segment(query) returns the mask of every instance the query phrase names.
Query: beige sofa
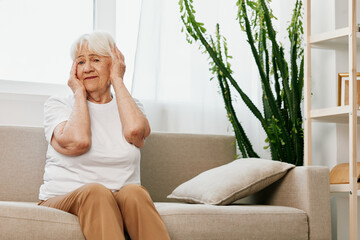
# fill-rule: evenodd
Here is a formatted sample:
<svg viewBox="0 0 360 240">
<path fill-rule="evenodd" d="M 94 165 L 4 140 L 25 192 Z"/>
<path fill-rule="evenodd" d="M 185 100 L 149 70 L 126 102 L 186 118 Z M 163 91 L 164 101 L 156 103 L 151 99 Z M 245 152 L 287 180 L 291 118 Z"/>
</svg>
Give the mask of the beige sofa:
<svg viewBox="0 0 360 240">
<path fill-rule="evenodd" d="M 225 206 L 215 206 L 196 204 L 177 203 L 169 201 L 166 197 L 175 187 L 203 171 L 232 161 L 235 153 L 233 143 L 235 137 L 227 136 L 152 133 L 142 150 L 141 171 L 142 184 L 148 189 L 166 225 L 172 240 L 203 240 L 262 239 L 288 240 L 293 239 L 330 239 L 330 202 L 328 179 L 329 173 L 326 167 L 298 167 L 290 170 L 286 176 L 279 181 L 255 195 L 245 200 L 248 204 L 240 204 Z M 15 239 L 27 240 L 38 239 L 44 240 L 49 239 L 84 239 L 76 216 L 55 209 L 37 206 L 39 187 L 42 181 L 47 145 L 45 141 L 42 128 L 0 126 L 0 239 L 10 240 Z"/>
</svg>

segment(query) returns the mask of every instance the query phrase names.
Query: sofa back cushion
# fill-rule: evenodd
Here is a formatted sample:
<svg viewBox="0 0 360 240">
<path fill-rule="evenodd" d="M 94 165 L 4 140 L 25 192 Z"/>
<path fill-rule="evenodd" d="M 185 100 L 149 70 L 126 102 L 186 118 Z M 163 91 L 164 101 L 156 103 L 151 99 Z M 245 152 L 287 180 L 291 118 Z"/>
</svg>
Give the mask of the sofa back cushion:
<svg viewBox="0 0 360 240">
<path fill-rule="evenodd" d="M 235 140 L 235 136 L 213 135 L 187 134 L 161 133 L 152 133 L 146 140 L 145 146 L 141 151 L 141 182 L 149 191 L 153 201 L 160 202 L 176 201 L 167 199 L 167 197 L 176 187 L 184 182 L 189 180 L 202 172 L 222 165 L 233 161 L 236 153 L 234 144 Z"/>
<path fill-rule="evenodd" d="M 177 186 L 204 171 L 230 162 L 234 159 L 235 149 L 233 144 L 236 139 L 232 136 L 184 134 L 159 133 L 154 131 L 146 140 L 145 146 L 141 151 L 141 182 L 149 191 L 154 201 L 170 201 L 165 197 L 170 194 Z M 47 144 L 44 135 L 44 128 L 38 127 L 0 126 L 0 201 L 38 201 L 39 188 L 43 181 L 44 168 L 45 164 Z"/>
<path fill-rule="evenodd" d="M 0 126 L 0 200 L 5 201 L 38 201 L 39 188 L 43 181 L 44 168 L 45 164 L 47 145 L 44 134 L 44 129 L 39 127 L 26 127 L 4 126 Z"/>
</svg>

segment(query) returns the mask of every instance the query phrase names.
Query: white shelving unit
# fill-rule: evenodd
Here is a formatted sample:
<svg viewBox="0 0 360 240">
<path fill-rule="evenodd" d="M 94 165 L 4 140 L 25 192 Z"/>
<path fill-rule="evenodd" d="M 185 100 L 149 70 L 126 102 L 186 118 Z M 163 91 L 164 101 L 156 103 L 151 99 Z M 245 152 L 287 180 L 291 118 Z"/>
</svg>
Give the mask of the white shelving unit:
<svg viewBox="0 0 360 240">
<path fill-rule="evenodd" d="M 305 112 L 304 131 L 304 158 L 304 165 L 312 165 L 312 145 L 311 126 L 313 121 L 337 123 L 349 123 L 349 184 L 333 185 L 330 186 L 330 191 L 335 194 L 347 194 L 349 197 L 349 236 L 351 240 L 356 240 L 358 235 L 357 199 L 360 194 L 360 189 L 357 182 L 356 164 L 357 158 L 357 151 L 356 147 L 357 141 L 357 124 L 360 123 L 360 114 L 357 104 L 356 82 L 357 62 L 357 45 L 360 45 L 360 34 L 357 30 L 356 19 L 356 0 L 342 0 L 343 2 L 348 1 L 348 26 L 344 28 L 336 29 L 337 30 L 311 35 L 311 0 L 305 0 L 305 42 L 306 40 L 305 51 L 304 108 Z M 317 109 L 311 109 L 311 48 L 337 49 L 335 48 L 348 48 L 348 54 L 349 90 L 349 105 L 336 107 Z"/>
</svg>

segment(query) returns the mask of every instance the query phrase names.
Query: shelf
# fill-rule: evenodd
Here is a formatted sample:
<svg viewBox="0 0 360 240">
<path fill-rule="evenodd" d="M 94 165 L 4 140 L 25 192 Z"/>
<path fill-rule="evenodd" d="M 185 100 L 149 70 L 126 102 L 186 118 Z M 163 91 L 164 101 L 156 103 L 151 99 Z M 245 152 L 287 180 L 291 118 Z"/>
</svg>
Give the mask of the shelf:
<svg viewBox="0 0 360 240">
<path fill-rule="evenodd" d="M 350 107 L 348 106 L 338 106 L 340 107 L 325 108 L 321 109 L 317 109 L 311 110 L 310 115 L 311 119 L 315 121 L 321 122 L 338 123 L 349 123 L 349 117 Z M 358 109 L 357 113 L 358 117 L 358 124 L 360 124 L 360 112 Z"/>
<path fill-rule="evenodd" d="M 348 27 L 344 28 L 343 28 L 319 34 L 315 34 L 310 36 L 310 42 L 312 47 L 315 48 L 329 49 L 344 48 L 348 46 L 348 36 L 350 32 Z M 356 33 L 357 37 L 357 46 L 359 46 L 360 48 L 360 33 L 358 32 Z"/>
<path fill-rule="evenodd" d="M 311 125 L 313 121 L 336 123 L 347 123 L 349 127 L 349 146 L 348 150 L 349 160 L 349 164 L 356 164 L 358 154 L 356 150 L 358 141 L 356 131 L 357 127 L 352 124 L 352 120 L 360 124 L 360 110 L 353 112 L 355 106 L 345 106 L 317 109 L 311 110 L 311 101 L 312 91 L 311 87 L 312 71 L 312 53 L 319 54 L 315 49 L 326 49 L 340 54 L 336 57 L 336 65 L 340 64 L 348 67 L 348 73 L 354 72 L 358 72 L 357 63 L 358 63 L 357 54 L 360 53 L 360 36 L 357 18 L 358 6 L 357 1 L 353 0 L 348 0 L 347 12 L 344 7 L 335 10 L 334 18 L 341 14 L 341 20 L 348 23 L 347 27 L 317 34 L 311 34 L 311 27 L 312 23 L 311 18 L 311 0 L 304 1 L 305 10 L 304 25 L 305 38 L 306 44 L 304 50 L 304 65 L 305 79 L 304 83 L 305 97 L 305 102 L 304 107 L 307 119 L 304 125 L 304 161 L 305 165 L 312 165 L 312 129 Z M 349 225 L 349 234 L 347 239 L 358 240 L 358 202 L 360 194 L 360 186 L 358 182 L 357 185 L 349 184 L 330 184 L 330 191 L 332 196 L 348 197 L 349 205 Z M 354 178 L 354 171 L 348 173 L 350 180 Z M 356 87 L 354 93 L 355 97 L 359 92 Z M 316 19 L 321 18 L 321 13 L 316 15 Z M 324 68 L 315 68 L 318 73 Z M 334 3 L 335 8 L 341 6 Z M 326 88 L 319 90 L 326 91 Z M 326 4 L 325 0 L 322 4 Z"/>
<path fill-rule="evenodd" d="M 330 193 L 335 194 L 348 194 L 350 190 L 350 188 L 349 184 L 330 184 Z M 357 192 L 358 197 L 359 195 L 360 197 L 360 190 L 357 191 Z M 360 189 L 360 183 L 357 183 L 358 187 L 358 189 Z"/>
<path fill-rule="evenodd" d="M 348 36 L 348 35 L 350 32 L 348 27 L 344 28 L 343 28 L 332 31 L 316 34 L 310 36 L 310 42 L 311 44 L 318 43 L 322 42 L 339 38 Z"/>
</svg>

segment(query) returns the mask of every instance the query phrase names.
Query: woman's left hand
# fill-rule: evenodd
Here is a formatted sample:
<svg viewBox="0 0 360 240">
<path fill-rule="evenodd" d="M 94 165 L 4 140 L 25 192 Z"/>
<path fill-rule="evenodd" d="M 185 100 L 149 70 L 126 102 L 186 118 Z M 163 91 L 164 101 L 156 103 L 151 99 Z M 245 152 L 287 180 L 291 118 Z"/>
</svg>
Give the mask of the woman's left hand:
<svg viewBox="0 0 360 240">
<path fill-rule="evenodd" d="M 110 79 L 112 86 L 114 83 L 114 81 L 123 81 L 123 78 L 125 73 L 126 67 L 123 54 L 120 51 L 114 43 L 114 47 L 112 49 L 113 56 L 112 63 L 110 69 Z"/>
</svg>

